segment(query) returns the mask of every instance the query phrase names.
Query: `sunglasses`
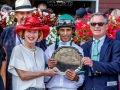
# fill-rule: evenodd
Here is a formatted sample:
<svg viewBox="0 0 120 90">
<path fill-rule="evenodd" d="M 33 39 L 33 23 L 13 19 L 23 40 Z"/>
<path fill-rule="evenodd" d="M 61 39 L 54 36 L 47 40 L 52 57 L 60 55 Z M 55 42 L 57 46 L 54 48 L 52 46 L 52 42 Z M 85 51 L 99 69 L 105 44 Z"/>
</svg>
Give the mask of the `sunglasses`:
<svg viewBox="0 0 120 90">
<path fill-rule="evenodd" d="M 63 20 L 59 20 L 57 21 L 57 25 L 74 25 L 74 22 L 71 20 L 65 19 L 61 19 Z"/>
<path fill-rule="evenodd" d="M 102 26 L 106 24 L 107 23 L 103 22 L 99 22 L 97 23 L 93 22 L 89 24 L 94 27 L 97 26 L 95 25 Z"/>
</svg>

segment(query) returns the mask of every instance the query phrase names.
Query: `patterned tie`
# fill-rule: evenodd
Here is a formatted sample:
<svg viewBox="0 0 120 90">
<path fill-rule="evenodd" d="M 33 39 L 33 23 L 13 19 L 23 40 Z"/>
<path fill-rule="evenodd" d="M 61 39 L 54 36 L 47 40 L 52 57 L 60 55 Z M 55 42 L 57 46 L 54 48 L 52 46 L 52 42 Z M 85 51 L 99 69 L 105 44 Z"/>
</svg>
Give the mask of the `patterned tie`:
<svg viewBox="0 0 120 90">
<path fill-rule="evenodd" d="M 98 42 L 99 44 L 100 40 L 94 40 L 94 42 L 92 52 L 92 60 L 98 61 Z"/>
</svg>

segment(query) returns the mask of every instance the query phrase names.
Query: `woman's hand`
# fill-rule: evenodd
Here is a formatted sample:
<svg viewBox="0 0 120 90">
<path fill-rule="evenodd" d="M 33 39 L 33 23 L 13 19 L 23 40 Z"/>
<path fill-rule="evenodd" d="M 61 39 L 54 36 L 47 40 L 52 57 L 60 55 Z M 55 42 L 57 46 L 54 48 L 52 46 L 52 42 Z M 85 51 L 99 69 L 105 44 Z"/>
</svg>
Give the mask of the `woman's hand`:
<svg viewBox="0 0 120 90">
<path fill-rule="evenodd" d="M 32 80 L 33 79 L 43 76 L 53 76 L 59 73 L 58 72 L 56 69 L 49 69 L 44 71 L 36 72 L 25 71 L 17 69 L 16 70 L 17 72 L 22 81 Z"/>
<path fill-rule="evenodd" d="M 45 70 L 45 76 L 53 76 L 57 74 L 58 74 L 58 70 L 54 69 L 47 69 L 49 70 Z"/>
</svg>

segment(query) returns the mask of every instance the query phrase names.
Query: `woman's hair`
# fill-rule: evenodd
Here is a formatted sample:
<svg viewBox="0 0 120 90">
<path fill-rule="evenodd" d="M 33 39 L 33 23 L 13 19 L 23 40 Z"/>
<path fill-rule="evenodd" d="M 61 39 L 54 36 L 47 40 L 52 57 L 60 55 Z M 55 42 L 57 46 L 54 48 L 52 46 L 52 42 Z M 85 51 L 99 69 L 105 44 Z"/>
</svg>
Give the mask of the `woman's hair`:
<svg viewBox="0 0 120 90">
<path fill-rule="evenodd" d="M 120 10 L 118 9 L 114 9 L 111 13 L 111 14 L 115 19 L 119 17 L 120 15 Z"/>
<path fill-rule="evenodd" d="M 111 13 L 114 9 L 115 8 L 110 8 L 103 14 L 109 14 L 110 16 Z"/>
<path fill-rule="evenodd" d="M 42 30 L 41 32 L 40 30 L 38 34 L 38 38 L 37 42 L 40 42 L 42 40 L 43 36 Z M 25 30 L 21 30 L 20 33 L 20 38 L 24 40 L 25 39 L 24 34 Z"/>
<path fill-rule="evenodd" d="M 37 42 L 40 42 L 43 38 L 43 32 L 41 31 L 39 31 L 38 36 Z"/>
<path fill-rule="evenodd" d="M 0 35 L 3 31 L 3 29 L 0 23 Z"/>
<path fill-rule="evenodd" d="M 1 60 L 0 61 L 7 60 L 5 59 L 6 55 L 5 51 L 2 46 L 2 39 L 1 41 L 2 37 L 1 39 L 1 34 L 3 31 L 3 29 L 1 25 L 0 28 L 0 58 Z"/>
<path fill-rule="evenodd" d="M 6 56 L 5 50 L 3 48 L 1 44 L 0 47 L 0 59 L 3 61 L 7 59 L 5 58 Z"/>
</svg>

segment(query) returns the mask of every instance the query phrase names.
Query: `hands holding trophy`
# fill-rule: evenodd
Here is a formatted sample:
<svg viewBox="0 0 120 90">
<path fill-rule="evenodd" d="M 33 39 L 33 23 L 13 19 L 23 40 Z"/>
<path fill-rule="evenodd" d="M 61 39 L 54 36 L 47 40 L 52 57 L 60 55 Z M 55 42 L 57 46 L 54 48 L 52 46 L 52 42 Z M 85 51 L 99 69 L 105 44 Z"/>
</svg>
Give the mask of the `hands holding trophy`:
<svg viewBox="0 0 120 90">
<path fill-rule="evenodd" d="M 57 69 L 58 70 L 58 74 L 64 75 L 68 76 L 68 79 L 72 80 L 77 79 L 77 74 L 80 70 L 82 66 L 81 59 L 82 59 L 82 55 L 76 48 L 67 46 L 64 46 L 60 47 L 54 51 L 53 55 L 52 53 L 52 57 L 53 58 L 49 59 L 48 63 L 48 67 L 52 69 L 53 68 Z"/>
</svg>

